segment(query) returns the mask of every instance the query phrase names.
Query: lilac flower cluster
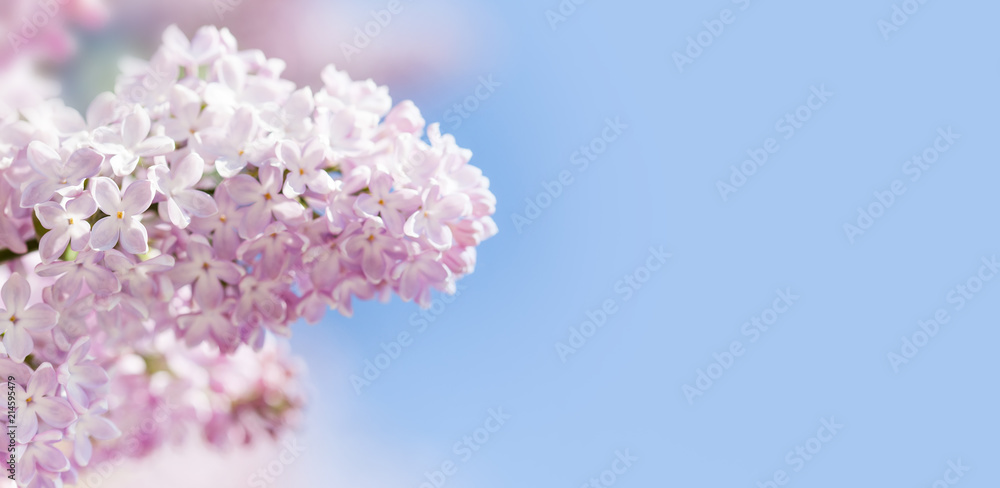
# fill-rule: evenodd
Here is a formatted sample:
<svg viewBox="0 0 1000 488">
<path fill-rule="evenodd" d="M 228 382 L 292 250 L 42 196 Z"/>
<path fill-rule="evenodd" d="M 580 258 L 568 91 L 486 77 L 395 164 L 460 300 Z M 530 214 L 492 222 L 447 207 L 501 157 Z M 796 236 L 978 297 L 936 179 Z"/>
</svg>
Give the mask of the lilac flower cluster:
<svg viewBox="0 0 1000 488">
<path fill-rule="evenodd" d="M 281 78 L 285 63 L 256 51 L 240 51 L 228 30 L 204 27 L 190 39 L 173 26 L 150 61 L 125 60 L 114 91 L 99 95 L 82 115 L 58 99 L 58 88 L 17 65 L 0 77 L 0 269 L 2 288 L 0 369 L 16 379 L 18 388 L 17 485 L 47 487 L 75 482 L 93 463 L 122 454 L 139 456 L 195 426 L 215 445 L 250 442 L 261 433 L 276 435 L 293 421 L 303 401 L 294 381 L 299 368 L 273 340 L 300 319 L 317 322 L 329 307 L 350 317 L 353 299 L 400 297 L 428 307 L 433 289 L 452 294 L 457 279 L 475 269 L 477 244 L 495 234 L 495 199 L 481 170 L 469 164 L 471 154 L 433 124 L 428 126 L 412 102 L 393 105 L 386 89 L 369 80 L 357 83 L 331 65 L 322 72 L 322 89 L 300 88 Z M 171 404 L 162 415 L 150 420 L 150 411 Z"/>
</svg>

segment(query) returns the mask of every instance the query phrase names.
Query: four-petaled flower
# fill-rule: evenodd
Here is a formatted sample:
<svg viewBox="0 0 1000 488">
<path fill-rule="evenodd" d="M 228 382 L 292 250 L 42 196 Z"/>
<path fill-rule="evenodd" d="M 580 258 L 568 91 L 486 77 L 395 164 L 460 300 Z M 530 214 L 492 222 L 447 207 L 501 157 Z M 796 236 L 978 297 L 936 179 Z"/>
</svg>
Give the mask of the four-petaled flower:
<svg viewBox="0 0 1000 488">
<path fill-rule="evenodd" d="M 325 160 L 327 145 L 323 140 L 317 138 L 308 143 L 302 151 L 294 141 L 286 140 L 279 143 L 276 149 L 278 159 L 289 172 L 284 183 L 283 191 L 286 196 L 294 198 L 305 192 L 306 187 L 315 192 L 322 194 L 330 193 L 334 188 L 334 182 L 331 176 L 322 167 Z"/>
<path fill-rule="evenodd" d="M 122 193 L 114 181 L 106 177 L 93 179 L 93 195 L 98 206 L 107 216 L 94 224 L 91 235 L 91 247 L 96 250 L 103 251 L 111 249 L 120 241 L 124 250 L 133 254 L 143 254 L 148 253 L 147 232 L 140 219 L 142 213 L 148 209 L 154 196 L 151 183 L 147 181 L 137 181 L 132 184 Z"/>
<path fill-rule="evenodd" d="M 441 188 L 436 185 L 431 187 L 425 195 L 422 207 L 409 218 L 403 227 L 406 235 L 413 237 L 425 236 L 428 242 L 436 249 L 445 250 L 452 246 L 453 234 L 447 223 L 466 215 L 471 211 L 471 202 L 467 195 L 460 193 L 451 194 L 439 199 Z"/>
<path fill-rule="evenodd" d="M 141 157 L 148 157 L 161 156 L 172 152 L 175 147 L 174 141 L 168 137 L 155 135 L 150 137 L 151 121 L 148 112 L 140 106 L 136 106 L 133 111 L 124 118 L 119 129 L 115 130 L 109 127 L 101 127 L 94 132 L 95 148 L 100 152 L 111 155 L 110 164 L 116 176 L 124 176 L 134 172 Z"/>
<path fill-rule="evenodd" d="M 283 221 L 290 220 L 302 215 L 303 209 L 301 205 L 280 193 L 282 184 L 282 169 L 272 165 L 262 165 L 259 169 L 259 181 L 248 175 L 238 175 L 227 181 L 230 197 L 239 205 L 246 206 L 240 232 L 241 237 L 252 238 L 260 234 L 272 221 L 275 217 Z"/>
<path fill-rule="evenodd" d="M 0 309 L 0 331 L 3 335 L 3 344 L 10 358 L 20 363 L 33 351 L 34 342 L 29 331 L 44 332 L 53 328 L 58 320 L 58 313 L 49 305 L 42 303 L 28 306 L 31 291 L 28 282 L 18 273 L 13 273 L 0 290 L 0 295 L 3 299 L 5 309 Z"/>
<path fill-rule="evenodd" d="M 159 204 L 160 214 L 167 217 L 163 220 L 168 220 L 179 228 L 186 228 L 190 223 L 192 216 L 199 217 L 208 217 L 215 214 L 218 210 L 216 203 L 207 193 L 192 188 L 203 178 L 204 160 L 197 153 L 192 153 L 176 163 L 170 168 L 162 164 L 154 165 L 149 172 L 149 178 L 155 190 L 166 196 L 166 201 Z"/>
<path fill-rule="evenodd" d="M 58 386 L 57 374 L 51 364 L 46 362 L 41 365 L 32 373 L 23 392 L 17 391 L 15 395 L 18 410 L 17 414 L 19 423 L 17 431 L 17 439 L 22 442 L 32 439 L 38 431 L 40 420 L 53 427 L 62 429 L 68 427 L 77 417 L 72 407 L 68 401 L 57 394 Z M 19 388 L 19 384 L 14 387 Z"/>
<path fill-rule="evenodd" d="M 250 161 L 251 156 L 255 155 L 253 144 L 257 130 L 257 125 L 254 113 L 247 109 L 240 109 L 231 118 L 227 128 L 214 127 L 196 134 L 196 140 L 206 153 L 214 157 L 216 171 L 225 178 L 230 178 L 240 173 Z"/>
<path fill-rule="evenodd" d="M 25 447 L 17 463 L 18 468 L 15 479 L 19 486 L 41 487 L 45 488 L 62 486 L 61 480 L 58 474 L 69 470 L 72 466 L 65 454 L 54 445 L 63 439 L 63 431 L 53 429 L 36 434 Z"/>
<path fill-rule="evenodd" d="M 74 151 L 67 160 L 63 159 L 58 152 L 40 141 L 34 141 L 28 146 L 27 159 L 31 166 L 41 177 L 30 181 L 24 189 L 21 196 L 20 205 L 25 208 L 49 201 L 56 192 L 69 188 L 78 187 L 84 180 L 97 174 L 104 159 L 102 155 L 91 149 L 84 148 Z"/>
<path fill-rule="evenodd" d="M 396 237 L 403 235 L 405 221 L 420 205 L 419 195 L 415 190 L 407 189 L 392 191 L 393 178 L 384 172 L 377 172 L 372 176 L 369 188 L 369 193 L 359 195 L 355 203 L 356 208 L 362 215 L 370 217 L 380 216 L 390 234 Z"/>
<path fill-rule="evenodd" d="M 46 202 L 35 207 L 35 214 L 43 227 L 50 230 L 41 237 L 39 244 L 39 249 L 42 260 L 47 263 L 62 255 L 68 244 L 72 250 L 78 252 L 84 250 L 89 242 L 91 227 L 87 219 L 95 213 L 97 209 L 96 203 L 90 194 L 84 193 L 62 206 L 54 202 Z"/>
<path fill-rule="evenodd" d="M 238 284 L 242 274 L 241 270 L 235 263 L 218 259 L 213 256 L 213 248 L 200 237 L 191 239 L 187 247 L 187 259 L 177 263 L 169 273 L 175 284 L 181 286 L 193 283 L 194 299 L 201 306 L 205 308 L 214 307 L 223 300 L 223 286 L 221 282 L 225 282 L 234 285 Z"/>
<path fill-rule="evenodd" d="M 93 446 L 90 439 L 103 440 L 110 440 L 121 436 L 121 432 L 113 423 L 103 416 L 107 411 L 106 405 L 96 404 L 80 415 L 73 427 L 73 432 L 75 437 L 73 455 L 75 461 L 82 466 L 88 465 L 92 456 Z"/>
<path fill-rule="evenodd" d="M 344 242 L 343 251 L 347 257 L 360 263 L 365 277 L 372 283 L 380 282 L 386 275 L 390 260 L 406 256 L 406 251 L 397 240 L 388 235 L 384 227 L 379 219 L 375 218 L 367 221 L 362 228 Z"/>
<path fill-rule="evenodd" d="M 58 367 L 58 381 L 64 386 L 68 400 L 77 410 L 87 408 L 91 403 L 88 393 L 102 387 L 108 383 L 109 377 L 106 371 L 93 360 L 87 358 L 90 348 L 90 338 L 81 338 L 73 345 L 68 354 L 66 362 Z"/>
<path fill-rule="evenodd" d="M 239 228 L 242 222 L 242 217 L 245 212 L 229 195 L 228 185 L 221 185 L 215 190 L 214 197 L 218 211 L 214 216 L 202 218 L 197 217 L 193 218 L 189 228 L 203 235 L 210 236 L 214 250 L 220 259 L 232 259 L 236 257 L 236 252 L 240 242 Z"/>
</svg>

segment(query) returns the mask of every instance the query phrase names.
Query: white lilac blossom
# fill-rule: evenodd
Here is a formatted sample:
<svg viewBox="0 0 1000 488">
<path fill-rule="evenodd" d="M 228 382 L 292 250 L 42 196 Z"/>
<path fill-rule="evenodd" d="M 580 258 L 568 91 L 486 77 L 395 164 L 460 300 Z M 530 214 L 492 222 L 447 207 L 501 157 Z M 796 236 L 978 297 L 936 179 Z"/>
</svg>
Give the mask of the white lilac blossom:
<svg viewBox="0 0 1000 488">
<path fill-rule="evenodd" d="M 200 28 L 191 39 L 172 26 L 151 61 L 125 61 L 114 91 L 98 95 L 83 116 L 61 102 L 51 85 L 24 68 L 0 73 L 0 277 L 2 281 L 0 372 L 11 376 L 19 397 L 18 486 L 43 487 L 74 483 L 96 463 L 122 455 L 141 456 L 197 427 L 209 442 L 221 446 L 278 436 L 296 422 L 303 400 L 294 380 L 302 371 L 277 341 L 297 321 L 317 322 L 329 308 L 352 316 L 352 301 L 396 296 L 428 307 L 433 289 L 453 294 L 458 279 L 475 269 L 477 246 L 498 231 L 492 217 L 497 203 L 481 170 L 469 164 L 472 154 L 434 124 L 427 125 L 416 106 L 407 100 L 394 106 L 386 88 L 369 81 L 355 81 L 331 65 L 321 73 L 322 88 L 316 91 L 281 78 L 284 62 L 255 51 L 240 51 L 231 33 L 211 27 Z"/>
</svg>

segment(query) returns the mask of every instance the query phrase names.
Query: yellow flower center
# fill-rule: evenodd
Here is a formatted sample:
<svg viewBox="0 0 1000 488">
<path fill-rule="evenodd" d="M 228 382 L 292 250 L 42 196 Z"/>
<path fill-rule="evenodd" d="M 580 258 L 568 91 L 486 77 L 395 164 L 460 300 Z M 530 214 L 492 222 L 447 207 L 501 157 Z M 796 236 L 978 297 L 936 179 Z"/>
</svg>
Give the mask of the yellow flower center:
<svg viewBox="0 0 1000 488">
<path fill-rule="evenodd" d="M 73 225 L 74 223 L 74 219 L 72 218 L 68 218 L 68 223 L 69 225 Z"/>
<path fill-rule="evenodd" d="M 123 213 L 122 211 L 118 211 L 117 214 L 117 218 L 119 219 L 123 219 Z"/>
<path fill-rule="evenodd" d="M 264 196 L 264 199 L 268 201 L 272 199 L 272 197 L 270 193 L 266 193 Z"/>
</svg>

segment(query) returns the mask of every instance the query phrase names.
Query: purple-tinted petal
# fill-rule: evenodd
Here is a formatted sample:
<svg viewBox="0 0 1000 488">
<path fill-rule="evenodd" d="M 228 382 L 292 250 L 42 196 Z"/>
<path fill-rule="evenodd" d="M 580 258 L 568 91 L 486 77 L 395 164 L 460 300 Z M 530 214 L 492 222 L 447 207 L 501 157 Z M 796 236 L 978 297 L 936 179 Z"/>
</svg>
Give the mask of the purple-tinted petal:
<svg viewBox="0 0 1000 488">
<path fill-rule="evenodd" d="M 388 195 L 391 189 L 393 181 L 391 176 L 385 173 L 379 172 L 372 176 L 372 179 L 370 183 L 370 188 L 373 195 L 376 195 L 380 198 Z"/>
<path fill-rule="evenodd" d="M 301 153 L 299 147 L 294 141 L 287 140 L 283 140 L 276 146 L 276 153 L 280 161 L 285 164 L 285 167 L 290 170 L 294 170 L 300 168 Z"/>
<path fill-rule="evenodd" d="M 80 252 L 84 250 L 89 243 L 91 225 L 86 221 L 78 221 L 75 225 L 70 227 L 69 231 L 71 238 L 70 248 L 76 252 Z"/>
<path fill-rule="evenodd" d="M 67 225 L 66 216 L 66 211 L 59 204 L 52 202 L 47 202 L 35 206 L 35 214 L 42 226 L 48 229 L 53 229 L 57 227 L 63 227 Z"/>
<path fill-rule="evenodd" d="M 89 148 L 81 148 L 73 153 L 69 158 L 66 167 L 68 171 L 66 175 L 67 179 L 70 184 L 76 184 L 86 178 L 90 178 L 97 174 L 104 159 L 103 155 Z"/>
<path fill-rule="evenodd" d="M 22 208 L 29 208 L 35 205 L 49 201 L 52 197 L 55 191 L 59 189 L 60 185 L 51 180 L 45 179 L 39 179 L 31 182 L 27 185 L 22 193 L 21 198 L 19 203 Z"/>
<path fill-rule="evenodd" d="M 51 262 L 62 255 L 70 241 L 71 235 L 63 229 L 46 232 L 39 241 L 39 252 L 43 262 Z"/>
<path fill-rule="evenodd" d="M 95 98 L 88 108 L 86 115 L 88 126 L 92 129 L 112 123 L 116 117 L 116 111 L 118 107 L 118 99 L 112 92 L 103 92 Z"/>
<path fill-rule="evenodd" d="M 376 216 L 381 210 L 381 206 L 378 202 L 378 199 L 374 196 L 370 194 L 360 194 L 355 201 L 355 208 L 360 211 L 366 216 Z"/>
<path fill-rule="evenodd" d="M 167 218 L 170 222 L 179 228 L 183 229 L 189 225 L 191 220 L 189 214 L 182 210 L 177 201 L 173 197 L 165 202 L 160 202 L 159 207 L 162 216 L 165 209 Z"/>
<path fill-rule="evenodd" d="M 189 284 L 193 282 L 203 274 L 202 263 L 195 261 L 191 261 L 180 264 L 174 267 L 170 272 L 170 277 L 176 285 L 181 286 Z"/>
<path fill-rule="evenodd" d="M 171 152 L 175 149 L 175 143 L 173 139 L 165 136 L 155 136 L 147 139 L 135 146 L 135 154 L 141 157 L 149 157 L 165 155 Z"/>
<path fill-rule="evenodd" d="M 116 176 L 124 176 L 133 173 L 138 164 L 140 157 L 130 152 L 124 152 L 126 153 L 115 154 L 110 160 L 110 164 Z"/>
<path fill-rule="evenodd" d="M 13 326 L 8 328 L 4 334 L 3 343 L 10 358 L 19 363 L 23 363 L 25 358 L 32 352 L 34 343 L 29 333 L 23 327 Z"/>
<path fill-rule="evenodd" d="M 175 189 L 190 188 L 199 182 L 203 176 L 205 163 L 203 158 L 196 153 L 191 153 L 180 161 L 172 166 L 171 173 Z"/>
<path fill-rule="evenodd" d="M 245 107 L 238 110 L 234 115 L 230 125 L 230 130 L 228 136 L 229 141 L 235 144 L 242 144 L 248 141 L 256 129 L 256 125 L 253 111 Z"/>
<path fill-rule="evenodd" d="M 104 213 L 113 216 L 122 209 L 121 193 L 119 188 L 115 182 L 111 179 L 106 177 L 101 177 L 91 180 L 92 186 L 92 195 L 98 206 Z"/>
<path fill-rule="evenodd" d="M 69 462 L 65 455 L 58 449 L 47 444 L 35 443 L 32 447 L 35 451 L 35 460 L 40 467 L 51 472 L 60 472 L 68 470 L 70 466 Z"/>
<path fill-rule="evenodd" d="M 138 221 L 133 219 L 125 221 L 121 229 L 121 240 L 122 248 L 126 251 L 133 254 L 144 254 L 149 251 L 148 244 L 148 238 L 146 228 Z"/>
<path fill-rule="evenodd" d="M 76 419 L 76 415 L 68 401 L 62 398 L 54 397 L 43 397 L 34 399 L 34 409 L 40 418 L 53 427 L 64 428 L 68 426 Z"/>
<path fill-rule="evenodd" d="M 74 459 L 79 466 L 87 466 L 92 456 L 93 447 L 89 436 L 82 435 L 78 434 L 74 440 L 74 449 L 73 451 Z"/>
<path fill-rule="evenodd" d="M 84 193 L 66 204 L 66 212 L 78 218 L 88 218 L 96 212 L 97 208 L 96 202 L 91 195 L 87 193 Z"/>
<path fill-rule="evenodd" d="M 230 262 L 217 262 L 215 269 L 216 274 L 221 280 L 231 284 L 237 284 L 242 276 L 241 268 L 235 264 Z"/>
<path fill-rule="evenodd" d="M 34 305 L 23 311 L 18 315 L 18 325 L 26 328 L 30 330 L 39 332 L 47 330 L 55 326 L 58 320 L 58 312 L 48 305 L 43 303 L 39 303 Z"/>
<path fill-rule="evenodd" d="M 463 194 L 455 194 L 444 198 L 434 205 L 434 218 L 440 220 L 451 220 L 467 214 L 471 209 L 471 204 L 468 197 Z"/>
<path fill-rule="evenodd" d="M 225 184 L 228 194 L 233 201 L 239 205 L 248 205 L 258 201 L 260 198 L 262 191 L 260 183 L 255 179 L 248 175 L 238 175 L 227 180 Z"/>
<path fill-rule="evenodd" d="M 128 186 L 123 195 L 122 204 L 126 212 L 130 215 L 140 214 L 150 207 L 154 196 L 154 192 L 150 181 L 137 181 Z"/>
<path fill-rule="evenodd" d="M 95 223 L 92 229 L 90 240 L 90 244 L 93 249 L 101 251 L 111 250 L 117 244 L 121 227 L 121 221 L 113 216 L 103 218 Z"/>
<path fill-rule="evenodd" d="M 91 437 L 100 440 L 109 440 L 119 437 L 122 433 L 111 421 L 103 417 L 95 416 L 89 416 L 87 420 L 86 427 L 87 431 Z"/>
<path fill-rule="evenodd" d="M 452 243 L 452 233 L 450 227 L 436 220 L 428 220 L 426 229 L 428 241 L 437 249 L 442 250 L 449 248 Z"/>
<path fill-rule="evenodd" d="M 29 379 L 26 390 L 26 394 L 28 398 L 45 396 L 54 393 L 58 385 L 57 375 L 54 369 L 50 363 L 42 363 Z"/>
<path fill-rule="evenodd" d="M 258 175 L 261 187 L 263 191 L 272 195 L 276 195 L 281 190 L 283 171 L 279 168 L 272 165 L 265 165 L 260 167 Z"/>
<path fill-rule="evenodd" d="M 77 365 L 72 368 L 72 377 L 75 382 L 82 385 L 90 387 L 96 387 L 105 384 L 109 381 L 109 377 L 106 371 L 102 368 L 93 364 Z"/>
<path fill-rule="evenodd" d="M 134 111 L 125 117 L 122 127 L 122 137 L 124 146 L 130 148 L 135 148 L 148 136 L 151 124 L 148 113 L 143 109 L 137 107 Z"/>
<path fill-rule="evenodd" d="M 218 280 L 210 279 L 207 275 L 202 275 L 195 284 L 194 288 L 195 298 L 199 305 L 204 308 L 213 308 L 219 304 L 223 298 L 223 289 L 221 284 Z"/>
<path fill-rule="evenodd" d="M 208 217 L 218 213 L 218 208 L 214 199 L 206 193 L 195 190 L 184 190 L 179 192 L 175 193 L 174 198 L 180 206 L 196 217 Z"/>
<path fill-rule="evenodd" d="M 282 221 L 287 222 L 298 218 L 302 216 L 304 209 L 301 204 L 295 201 L 284 199 L 286 200 L 271 205 L 271 210 L 275 216 Z"/>
<path fill-rule="evenodd" d="M 0 290 L 0 296 L 2 296 L 5 307 L 9 313 L 16 315 L 23 311 L 30 297 L 30 287 L 27 281 L 18 273 L 14 273 L 9 277 Z"/>
<path fill-rule="evenodd" d="M 381 281 L 385 274 L 386 266 L 385 257 L 380 253 L 373 249 L 368 249 L 363 253 L 362 268 L 367 278 L 372 282 L 376 282 Z"/>
<path fill-rule="evenodd" d="M 25 443 L 33 438 L 38 431 L 38 419 L 35 414 L 27 412 L 23 412 L 18 421 L 16 436 L 18 440 Z"/>
<path fill-rule="evenodd" d="M 233 227 L 225 226 L 218 229 L 213 236 L 213 247 L 220 259 L 231 259 L 235 257 L 237 249 L 241 241 L 239 234 Z"/>
<path fill-rule="evenodd" d="M 29 144 L 27 151 L 28 162 L 38 172 L 49 177 L 54 177 L 58 176 L 57 169 L 62 167 L 64 163 L 58 152 L 44 143 L 39 141 L 34 141 Z"/>
<path fill-rule="evenodd" d="M 242 222 L 241 233 L 245 238 L 250 238 L 255 237 L 261 233 L 272 220 L 271 214 L 266 203 L 262 201 L 253 205 L 247 209 Z"/>
</svg>

